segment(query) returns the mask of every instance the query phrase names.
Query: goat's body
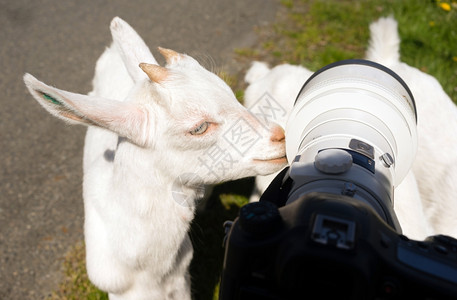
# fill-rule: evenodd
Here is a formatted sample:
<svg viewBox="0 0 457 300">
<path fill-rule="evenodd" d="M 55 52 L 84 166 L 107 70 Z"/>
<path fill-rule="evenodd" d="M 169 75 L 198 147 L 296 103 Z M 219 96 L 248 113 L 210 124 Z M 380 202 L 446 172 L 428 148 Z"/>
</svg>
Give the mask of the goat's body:
<svg viewBox="0 0 457 300">
<path fill-rule="evenodd" d="M 441 86 L 435 78 L 401 62 L 396 65 L 387 66 L 403 78 L 413 92 L 416 100 L 418 115 L 418 149 L 412 169 L 415 174 L 425 215 L 436 233 L 451 235 L 457 238 L 457 171 L 454 167 L 457 162 L 457 108 L 443 90 Z"/>
<path fill-rule="evenodd" d="M 418 117 L 418 137 L 419 141 L 416 161 L 413 165 L 413 171 L 416 177 L 417 183 L 425 214 L 435 232 L 450 235 L 457 238 L 457 170 L 453 167 L 457 161 L 457 108 L 440 84 L 434 77 L 399 61 L 399 49 L 400 41 L 397 30 L 397 22 L 391 18 L 382 18 L 370 25 L 371 35 L 370 47 L 367 52 L 367 58 L 385 65 L 398 74 L 407 84 L 415 97 Z"/>
<path fill-rule="evenodd" d="M 171 199 L 171 186 L 156 177 L 153 166 L 143 166 L 141 151 L 127 143 L 119 146 L 116 152 L 117 159 L 113 162 L 107 161 L 104 154 L 107 149 L 102 141 L 107 145 L 116 146 L 118 138 L 109 132 L 95 128 L 89 128 L 86 138 L 84 184 L 85 232 L 87 255 L 87 267 L 90 278 L 100 289 L 124 295 L 125 291 L 134 292 L 131 296 L 123 295 L 123 299 L 169 299 L 161 297 L 174 291 L 186 291 L 188 283 L 183 282 L 174 284 L 170 280 L 179 273 L 181 279 L 187 277 L 186 272 L 192 256 L 192 246 L 187 235 L 190 221 L 193 217 L 192 208 L 181 206 Z M 142 178 L 145 167 L 149 169 L 151 178 Z M 154 297 L 159 291 L 163 292 L 159 295 Z M 129 169 L 124 168 L 127 162 Z M 134 285 L 142 290 L 138 291 Z"/>
<path fill-rule="evenodd" d="M 190 294 L 188 288 L 189 282 L 183 282 L 192 256 L 192 245 L 187 235 L 190 222 L 193 217 L 193 208 L 179 205 L 172 197 L 171 180 L 164 179 L 162 174 L 157 174 L 157 167 L 149 164 L 143 149 L 129 143 L 119 140 L 119 136 L 111 131 L 91 126 L 86 135 L 84 153 L 84 181 L 83 192 L 85 204 L 85 233 L 87 252 L 87 267 L 90 278 L 100 289 L 123 295 L 121 299 L 185 299 Z M 116 48 L 111 45 L 98 60 L 93 82 L 94 88 L 90 95 L 123 101 L 134 85 Z M 112 294 L 109 299 L 117 299 Z"/>
</svg>

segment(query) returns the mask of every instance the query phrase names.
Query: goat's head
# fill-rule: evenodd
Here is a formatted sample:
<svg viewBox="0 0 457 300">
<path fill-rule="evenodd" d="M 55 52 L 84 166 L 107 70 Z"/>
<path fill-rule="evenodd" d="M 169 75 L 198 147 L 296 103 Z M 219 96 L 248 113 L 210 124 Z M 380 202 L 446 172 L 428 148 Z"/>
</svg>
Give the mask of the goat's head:
<svg viewBox="0 0 457 300">
<path fill-rule="evenodd" d="M 127 70 L 135 83 L 126 100 L 120 101 L 71 93 L 48 86 L 28 74 L 24 76 L 25 83 L 38 102 L 52 114 L 71 123 L 98 126 L 112 131 L 125 138 L 140 149 L 146 166 L 150 164 L 158 171 L 176 177 L 186 173 L 194 173 L 202 183 L 209 184 L 249 176 L 273 173 L 285 165 L 284 132 L 279 126 L 265 126 L 251 114 L 239 103 L 226 83 L 217 76 L 203 68 L 198 62 L 189 56 L 168 49 L 158 48 L 168 64 L 164 67 L 159 66 L 145 44 L 128 24 L 116 17 L 111 24 L 114 43 L 117 45 Z"/>
</svg>

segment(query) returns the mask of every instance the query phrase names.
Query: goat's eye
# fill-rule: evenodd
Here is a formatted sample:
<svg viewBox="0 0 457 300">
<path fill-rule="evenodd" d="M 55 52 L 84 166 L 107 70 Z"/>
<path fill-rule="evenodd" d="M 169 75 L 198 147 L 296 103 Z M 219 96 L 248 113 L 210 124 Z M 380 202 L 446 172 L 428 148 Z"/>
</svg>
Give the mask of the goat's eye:
<svg viewBox="0 0 457 300">
<path fill-rule="evenodd" d="M 206 132 L 207 128 L 208 130 L 209 123 L 205 121 L 205 122 L 202 123 L 197 127 L 190 131 L 190 134 L 195 135 L 200 135 Z"/>
</svg>

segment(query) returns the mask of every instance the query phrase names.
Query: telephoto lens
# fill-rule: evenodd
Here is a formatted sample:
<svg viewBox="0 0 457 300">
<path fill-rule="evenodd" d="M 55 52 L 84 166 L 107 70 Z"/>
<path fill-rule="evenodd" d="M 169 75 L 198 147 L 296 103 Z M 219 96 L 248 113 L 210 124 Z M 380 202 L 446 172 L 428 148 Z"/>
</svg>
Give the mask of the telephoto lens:
<svg viewBox="0 0 457 300">
<path fill-rule="evenodd" d="M 347 195 L 368 203 L 385 219 L 392 215 L 393 195 L 394 188 L 399 185 L 411 168 L 417 149 L 417 131 L 416 127 L 417 117 L 413 95 L 401 78 L 388 68 L 373 62 L 364 60 L 345 60 L 327 66 L 313 74 L 301 89 L 286 125 L 286 150 L 290 168 L 290 176 L 295 183 L 289 196 L 288 203 L 293 202 L 302 195 L 312 192 L 323 192 Z M 387 222 L 399 229 L 399 222 L 395 218 Z"/>
</svg>

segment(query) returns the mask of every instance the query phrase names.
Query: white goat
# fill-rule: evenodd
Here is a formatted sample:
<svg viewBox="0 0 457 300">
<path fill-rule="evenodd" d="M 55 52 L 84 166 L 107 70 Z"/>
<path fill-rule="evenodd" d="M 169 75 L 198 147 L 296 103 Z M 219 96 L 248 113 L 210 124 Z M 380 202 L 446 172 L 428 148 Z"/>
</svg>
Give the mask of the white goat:
<svg viewBox="0 0 457 300">
<path fill-rule="evenodd" d="M 144 42 L 127 23 L 115 17 L 110 25 L 114 41 L 97 62 L 93 91 L 88 96 L 69 92 L 50 87 L 26 73 L 24 80 L 30 92 L 41 105 L 52 114 L 72 124 L 89 125 L 85 141 L 83 194 L 84 198 L 86 255 L 89 278 L 96 286 L 109 293 L 110 299 L 190 299 L 190 286 L 188 268 L 194 250 L 187 233 L 194 214 L 195 201 L 201 194 L 203 185 L 250 176 L 275 172 L 285 165 L 284 131 L 278 126 L 265 127 L 238 102 L 229 87 L 217 76 L 201 67 L 193 58 L 167 49 L 159 48 L 167 63 L 166 67 L 159 66 Z"/>
<path fill-rule="evenodd" d="M 402 77 L 410 88 L 415 98 L 418 112 L 418 124 L 419 146 L 416 160 L 412 169 L 403 181 L 395 190 L 395 197 L 394 208 L 401 224 L 404 234 L 415 239 L 422 239 L 434 233 L 442 233 L 457 237 L 457 171 L 450 167 L 457 159 L 457 153 L 454 148 L 457 143 L 457 109 L 435 78 L 405 64 L 399 61 L 399 47 L 400 41 L 397 30 L 397 22 L 392 18 L 382 18 L 370 25 L 371 39 L 367 55 L 367 59 L 386 65 Z M 268 96 L 281 105 L 287 112 L 291 110 L 296 97 L 305 81 L 311 76 L 312 72 L 303 67 L 286 64 L 279 65 L 271 69 L 264 62 L 254 62 L 244 78 L 250 84 L 245 92 L 245 106 L 251 109 L 260 98 Z M 267 187 L 276 174 L 266 176 L 257 176 L 255 189 L 251 196 L 250 201 L 256 201 Z M 271 119 L 284 127 L 287 118 L 287 113 L 280 118 Z"/>
</svg>

